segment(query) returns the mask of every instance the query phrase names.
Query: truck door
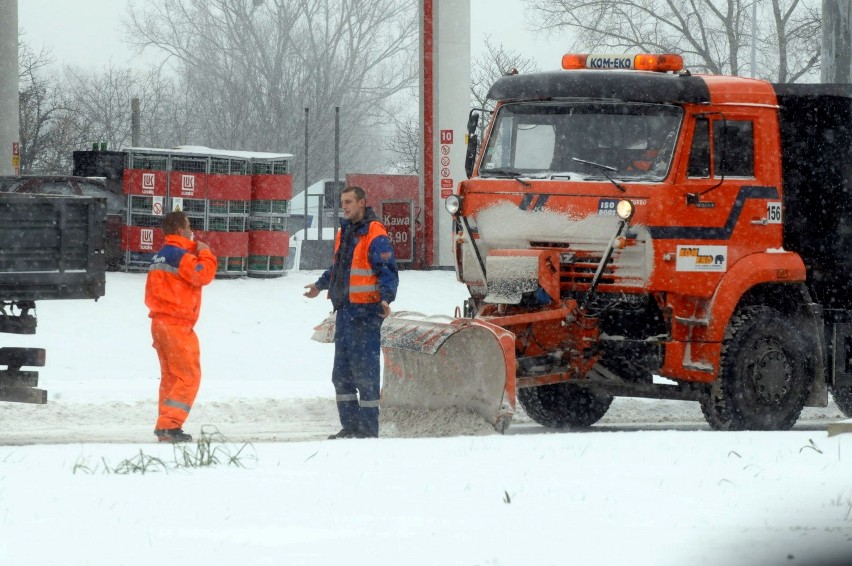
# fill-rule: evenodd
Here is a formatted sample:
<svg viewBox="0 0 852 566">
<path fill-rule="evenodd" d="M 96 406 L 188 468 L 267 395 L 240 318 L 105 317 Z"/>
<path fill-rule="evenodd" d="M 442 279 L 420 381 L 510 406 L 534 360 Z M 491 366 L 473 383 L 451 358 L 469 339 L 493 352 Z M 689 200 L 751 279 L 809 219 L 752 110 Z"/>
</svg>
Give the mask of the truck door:
<svg viewBox="0 0 852 566">
<path fill-rule="evenodd" d="M 759 114 L 725 112 L 693 115 L 688 121 L 685 146 L 680 154 L 686 166 L 677 169 L 674 188 L 676 193 L 670 201 L 672 225 L 653 230 L 658 238 L 673 239 L 664 246 L 674 259 L 673 276 L 682 289 L 689 285 L 691 295 L 710 296 L 723 275 L 735 263 L 747 255 L 781 245 L 781 200 L 777 174 L 773 174 L 770 161 L 756 151 L 772 147 L 765 139 L 767 132 L 762 132 Z"/>
</svg>

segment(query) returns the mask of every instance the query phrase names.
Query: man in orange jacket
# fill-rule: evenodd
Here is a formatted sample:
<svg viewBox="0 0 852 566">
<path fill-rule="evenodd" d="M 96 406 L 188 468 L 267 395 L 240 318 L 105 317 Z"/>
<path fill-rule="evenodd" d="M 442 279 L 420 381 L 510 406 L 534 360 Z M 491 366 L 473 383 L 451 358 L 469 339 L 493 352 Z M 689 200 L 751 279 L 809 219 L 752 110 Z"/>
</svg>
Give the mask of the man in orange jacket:
<svg viewBox="0 0 852 566">
<path fill-rule="evenodd" d="M 159 390 L 159 415 L 154 432 L 160 442 L 191 442 L 193 437 L 181 430 L 198 392 L 201 376 L 199 342 L 193 328 L 198 318 L 201 304 L 201 287 L 208 284 L 214 279 L 217 267 L 217 259 L 206 243 L 194 241 L 188 217 L 182 212 L 173 212 L 166 215 L 163 222 L 165 241 L 163 248 L 155 254 L 149 269 L 146 284 L 145 301 L 150 310 L 153 345 L 158 354 L 161 370 L 161 380 Z"/>
</svg>

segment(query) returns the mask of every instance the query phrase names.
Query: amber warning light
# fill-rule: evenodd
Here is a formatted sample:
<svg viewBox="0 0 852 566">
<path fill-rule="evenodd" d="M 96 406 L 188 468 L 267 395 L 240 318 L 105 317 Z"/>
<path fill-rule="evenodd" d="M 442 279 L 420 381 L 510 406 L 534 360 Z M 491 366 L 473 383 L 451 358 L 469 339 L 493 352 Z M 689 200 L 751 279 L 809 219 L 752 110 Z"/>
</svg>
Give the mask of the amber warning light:
<svg viewBox="0 0 852 566">
<path fill-rule="evenodd" d="M 641 70 L 663 72 L 671 71 L 675 72 L 683 69 L 683 60 L 680 55 L 672 54 L 639 54 L 635 55 L 617 54 L 564 54 L 562 60 L 562 67 L 567 70 L 578 69 L 625 70 Z"/>
</svg>

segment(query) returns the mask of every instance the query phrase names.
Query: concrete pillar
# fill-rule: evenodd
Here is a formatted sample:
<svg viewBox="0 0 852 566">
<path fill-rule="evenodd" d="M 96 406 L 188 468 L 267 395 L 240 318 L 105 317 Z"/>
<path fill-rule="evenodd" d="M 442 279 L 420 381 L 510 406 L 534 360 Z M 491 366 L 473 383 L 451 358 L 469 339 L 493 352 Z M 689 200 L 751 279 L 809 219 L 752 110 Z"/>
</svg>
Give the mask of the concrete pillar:
<svg viewBox="0 0 852 566">
<path fill-rule="evenodd" d="M 470 106 L 470 0 L 455 0 L 451 2 L 432 0 L 420 0 L 421 23 L 421 130 L 423 137 L 421 156 L 425 219 L 425 236 L 428 240 L 425 262 L 428 267 L 449 267 L 454 265 L 452 242 L 452 217 L 444 210 L 444 199 L 453 193 L 459 182 L 466 178 L 464 171 L 466 125 Z"/>
<path fill-rule="evenodd" d="M 19 132 L 19 86 L 18 63 L 18 0 L 0 0 L 0 175 L 13 175 L 18 173 L 20 165 L 18 151 L 20 137 Z"/>
<path fill-rule="evenodd" d="M 852 83 L 852 34 L 850 34 L 850 24 L 852 24 L 852 3 L 848 0 L 822 0 L 822 38 L 821 61 L 821 83 Z"/>
</svg>

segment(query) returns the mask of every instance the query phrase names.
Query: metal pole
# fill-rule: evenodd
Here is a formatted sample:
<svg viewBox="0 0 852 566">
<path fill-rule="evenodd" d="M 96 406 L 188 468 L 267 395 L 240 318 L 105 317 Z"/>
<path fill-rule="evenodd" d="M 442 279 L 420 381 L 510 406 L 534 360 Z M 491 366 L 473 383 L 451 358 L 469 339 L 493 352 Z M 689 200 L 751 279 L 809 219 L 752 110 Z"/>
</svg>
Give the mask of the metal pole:
<svg viewBox="0 0 852 566">
<path fill-rule="evenodd" d="M 821 57 L 821 83 L 852 83 L 852 30 L 852 4 L 847 0 L 822 0 L 822 34 Z"/>
<path fill-rule="evenodd" d="M 20 171 L 20 142 L 19 105 L 18 34 L 18 0 L 0 0 L 0 175 L 17 175 Z"/>
<path fill-rule="evenodd" d="M 132 120 L 132 147 L 139 147 L 140 141 L 140 98 L 133 98 L 131 102 Z"/>
<path fill-rule="evenodd" d="M 304 240 L 309 239 L 308 224 L 308 188 L 309 184 L 308 179 L 308 167 L 309 145 L 308 120 L 309 118 L 309 108 L 305 106 L 305 120 L 304 143 L 304 194 L 304 230 L 305 228 Z"/>
<path fill-rule="evenodd" d="M 339 200 L 341 192 L 339 186 L 339 124 L 340 110 L 339 106 L 335 106 L 335 140 L 334 163 L 334 192 L 333 196 L 334 206 L 333 208 L 335 221 L 337 222 L 339 215 Z"/>
<path fill-rule="evenodd" d="M 751 50 L 751 75 L 750 73 L 751 78 L 755 78 L 756 74 L 756 38 L 757 16 L 757 0 L 753 0 L 752 7 L 752 27 Z"/>
</svg>

